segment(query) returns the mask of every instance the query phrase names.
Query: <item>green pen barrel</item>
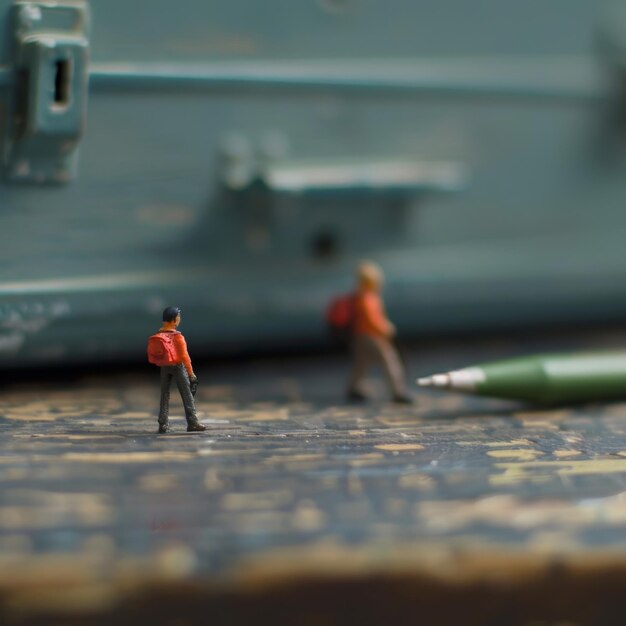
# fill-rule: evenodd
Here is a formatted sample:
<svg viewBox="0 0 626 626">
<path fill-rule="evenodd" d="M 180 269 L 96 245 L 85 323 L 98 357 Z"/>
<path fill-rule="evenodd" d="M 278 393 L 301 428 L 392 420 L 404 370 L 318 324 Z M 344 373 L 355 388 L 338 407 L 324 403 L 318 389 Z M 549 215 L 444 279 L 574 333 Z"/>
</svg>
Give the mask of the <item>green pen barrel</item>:
<svg viewBox="0 0 626 626">
<path fill-rule="evenodd" d="M 476 392 L 483 395 L 550 404 L 626 398 L 626 353 L 591 353 L 587 354 L 562 355 L 521 358 L 479 366 L 485 375 L 485 380 L 477 384 Z"/>
</svg>

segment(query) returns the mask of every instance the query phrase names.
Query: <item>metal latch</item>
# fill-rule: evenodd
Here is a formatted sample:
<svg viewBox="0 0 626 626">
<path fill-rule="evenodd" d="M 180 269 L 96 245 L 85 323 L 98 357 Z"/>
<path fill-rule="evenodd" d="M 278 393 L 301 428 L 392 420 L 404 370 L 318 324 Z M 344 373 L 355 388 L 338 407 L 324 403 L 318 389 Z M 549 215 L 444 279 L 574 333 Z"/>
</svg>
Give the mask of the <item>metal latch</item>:
<svg viewBox="0 0 626 626">
<path fill-rule="evenodd" d="M 293 258 L 309 254 L 322 261 L 338 255 L 371 253 L 375 249 L 398 247 L 410 242 L 410 225 L 412 212 L 431 194 L 459 192 L 467 186 L 468 170 L 461 162 L 425 160 L 412 156 L 365 158 L 359 156 L 308 160 L 290 159 L 282 148 L 265 151 L 264 146 L 254 146 L 246 137 L 238 135 L 225 141 L 221 155 L 221 194 L 214 220 L 219 215 L 222 241 L 224 228 L 231 228 L 242 236 L 241 245 L 233 246 L 240 255 L 245 248 L 255 255 L 269 254 L 274 259 L 280 255 Z M 221 240 L 211 245 L 229 255 L 230 250 L 221 247 Z M 233 239 L 228 239 L 231 249 Z"/>
<path fill-rule="evenodd" d="M 88 83 L 88 11 L 86 2 L 79 0 L 50 0 L 43 2 L 15 1 L 13 18 L 14 32 L 14 64 L 15 70 L 13 106 L 9 121 L 5 154 L 5 162 L 9 180 L 42 183 L 62 183 L 70 181 L 76 174 L 78 144 L 85 126 Z"/>
</svg>

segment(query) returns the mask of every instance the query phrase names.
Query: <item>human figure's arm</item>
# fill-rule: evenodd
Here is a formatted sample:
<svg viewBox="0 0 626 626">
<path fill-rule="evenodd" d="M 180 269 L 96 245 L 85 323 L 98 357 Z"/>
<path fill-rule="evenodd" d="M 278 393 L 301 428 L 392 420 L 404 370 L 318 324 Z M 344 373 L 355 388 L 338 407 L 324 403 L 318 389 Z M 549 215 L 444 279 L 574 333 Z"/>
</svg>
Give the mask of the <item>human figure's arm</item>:
<svg viewBox="0 0 626 626">
<path fill-rule="evenodd" d="M 180 333 L 174 334 L 174 339 L 176 342 L 178 354 L 181 360 L 184 365 L 188 375 L 190 379 L 194 379 L 195 375 L 193 371 L 191 360 L 187 349 L 187 345 L 183 335 Z"/>
<path fill-rule="evenodd" d="M 364 299 L 363 304 L 363 313 L 367 320 L 368 324 L 376 333 L 386 337 L 392 337 L 395 333 L 395 328 L 386 316 L 381 298 L 377 295 L 373 293 L 368 293 Z"/>
</svg>

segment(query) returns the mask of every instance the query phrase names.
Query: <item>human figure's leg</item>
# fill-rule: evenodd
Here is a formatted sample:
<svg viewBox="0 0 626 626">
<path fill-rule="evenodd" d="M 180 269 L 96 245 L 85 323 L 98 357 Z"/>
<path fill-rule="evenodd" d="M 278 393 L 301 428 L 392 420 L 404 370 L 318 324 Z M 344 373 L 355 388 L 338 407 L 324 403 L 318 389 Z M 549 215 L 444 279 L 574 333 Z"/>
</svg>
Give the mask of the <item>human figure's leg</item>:
<svg viewBox="0 0 626 626">
<path fill-rule="evenodd" d="M 404 368 L 394 345 L 386 338 L 380 337 L 373 340 L 377 355 L 382 367 L 389 386 L 393 394 L 394 398 L 400 398 L 408 396 L 406 385 Z"/>
<path fill-rule="evenodd" d="M 374 354 L 372 350 L 371 339 L 363 335 L 354 335 L 351 348 L 353 362 L 348 384 L 348 394 L 363 394 L 363 385 L 373 360 Z"/>
<path fill-rule="evenodd" d="M 172 375 L 169 367 L 165 366 L 161 368 L 161 391 L 159 415 L 158 420 L 159 426 L 167 427 L 169 414 L 170 387 L 171 383 Z"/>
<path fill-rule="evenodd" d="M 188 425 L 194 425 L 198 423 L 193 395 L 191 391 L 189 378 L 183 364 L 175 366 L 174 372 L 173 372 L 176 382 L 182 401 Z"/>
</svg>

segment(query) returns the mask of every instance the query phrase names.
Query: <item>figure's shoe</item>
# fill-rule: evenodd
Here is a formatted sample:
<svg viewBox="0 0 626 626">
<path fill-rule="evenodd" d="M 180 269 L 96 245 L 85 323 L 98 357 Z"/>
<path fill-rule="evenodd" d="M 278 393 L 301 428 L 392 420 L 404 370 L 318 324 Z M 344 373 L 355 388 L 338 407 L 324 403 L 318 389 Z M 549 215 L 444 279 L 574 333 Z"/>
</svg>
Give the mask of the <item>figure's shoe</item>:
<svg viewBox="0 0 626 626">
<path fill-rule="evenodd" d="M 187 432 L 200 432 L 205 431 L 207 430 L 207 426 L 201 423 L 197 422 L 195 423 L 189 423 L 187 427 Z"/>
<path fill-rule="evenodd" d="M 348 401 L 353 402 L 364 402 L 368 400 L 368 396 L 359 390 L 352 389 L 348 391 L 346 396 Z"/>
<path fill-rule="evenodd" d="M 165 434 L 171 431 L 170 430 L 169 424 L 159 424 L 158 433 L 156 434 Z"/>
<path fill-rule="evenodd" d="M 397 394 L 392 397 L 392 402 L 396 404 L 412 405 L 415 404 L 415 399 L 408 394 Z"/>
</svg>

